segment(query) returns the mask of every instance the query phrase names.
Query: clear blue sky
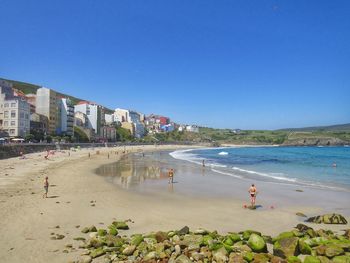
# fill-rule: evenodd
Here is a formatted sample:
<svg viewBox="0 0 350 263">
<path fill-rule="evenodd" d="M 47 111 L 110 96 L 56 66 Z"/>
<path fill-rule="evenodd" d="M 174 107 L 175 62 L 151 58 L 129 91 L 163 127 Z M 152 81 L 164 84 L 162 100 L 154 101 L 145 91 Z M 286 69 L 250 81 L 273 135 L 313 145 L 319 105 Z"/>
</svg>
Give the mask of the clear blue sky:
<svg viewBox="0 0 350 263">
<path fill-rule="evenodd" d="M 69 0 L 0 0 L 0 77 L 25 81 L 45 86 L 113 108 L 120 107 L 135 109 L 146 114 L 155 113 L 167 115 L 175 121 L 224 128 L 265 129 L 346 123 L 350 122 L 350 0 L 240 0 L 211 0 L 113 0 L 107 1 Z"/>
</svg>

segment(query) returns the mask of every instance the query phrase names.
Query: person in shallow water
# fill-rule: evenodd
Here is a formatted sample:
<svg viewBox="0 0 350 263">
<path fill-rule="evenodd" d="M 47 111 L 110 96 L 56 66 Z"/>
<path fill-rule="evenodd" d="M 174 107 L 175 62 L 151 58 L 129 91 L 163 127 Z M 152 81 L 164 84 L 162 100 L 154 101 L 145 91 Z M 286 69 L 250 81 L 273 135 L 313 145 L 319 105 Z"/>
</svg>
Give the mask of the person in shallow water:
<svg viewBox="0 0 350 263">
<path fill-rule="evenodd" d="M 248 191 L 250 195 L 251 205 L 251 207 L 254 207 L 255 206 L 257 191 L 257 189 L 254 184 L 252 184 Z"/>
<path fill-rule="evenodd" d="M 168 180 L 169 185 L 171 183 L 173 183 L 174 174 L 174 170 L 172 169 L 170 169 L 168 173 L 169 181 Z"/>
</svg>

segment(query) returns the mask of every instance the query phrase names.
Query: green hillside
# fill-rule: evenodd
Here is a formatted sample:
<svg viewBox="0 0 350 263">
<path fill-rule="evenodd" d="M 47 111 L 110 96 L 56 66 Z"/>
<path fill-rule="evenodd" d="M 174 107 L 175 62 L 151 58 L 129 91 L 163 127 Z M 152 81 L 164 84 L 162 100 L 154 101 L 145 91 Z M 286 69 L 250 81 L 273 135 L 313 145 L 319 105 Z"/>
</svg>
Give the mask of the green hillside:
<svg viewBox="0 0 350 263">
<path fill-rule="evenodd" d="M 348 124 L 343 124 L 327 126 L 317 126 L 313 127 L 295 128 L 289 128 L 279 130 L 281 131 L 298 131 L 303 132 L 301 131 L 310 132 L 318 132 L 316 131 L 323 132 L 337 132 L 350 131 L 350 123 L 346 123 Z"/>
</svg>

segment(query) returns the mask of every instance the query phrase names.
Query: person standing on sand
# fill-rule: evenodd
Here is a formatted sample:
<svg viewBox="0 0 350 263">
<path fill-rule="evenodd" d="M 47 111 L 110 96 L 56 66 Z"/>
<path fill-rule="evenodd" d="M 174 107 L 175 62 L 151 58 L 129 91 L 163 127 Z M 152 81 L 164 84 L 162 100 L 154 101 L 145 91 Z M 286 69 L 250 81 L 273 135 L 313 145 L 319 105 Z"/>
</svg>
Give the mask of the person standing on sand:
<svg viewBox="0 0 350 263">
<path fill-rule="evenodd" d="M 46 175 L 44 182 L 44 186 L 45 192 L 43 196 L 43 198 L 47 198 L 48 191 L 49 185 L 48 178 Z"/>
<path fill-rule="evenodd" d="M 174 174 L 174 170 L 172 169 L 170 169 L 168 173 L 168 175 L 169 179 L 168 184 L 172 183 L 173 185 L 174 181 L 173 182 Z"/>
<path fill-rule="evenodd" d="M 257 193 L 257 189 L 254 184 L 252 184 L 248 191 L 250 195 L 251 202 L 251 206 L 252 208 L 255 207 L 256 197 Z"/>
</svg>

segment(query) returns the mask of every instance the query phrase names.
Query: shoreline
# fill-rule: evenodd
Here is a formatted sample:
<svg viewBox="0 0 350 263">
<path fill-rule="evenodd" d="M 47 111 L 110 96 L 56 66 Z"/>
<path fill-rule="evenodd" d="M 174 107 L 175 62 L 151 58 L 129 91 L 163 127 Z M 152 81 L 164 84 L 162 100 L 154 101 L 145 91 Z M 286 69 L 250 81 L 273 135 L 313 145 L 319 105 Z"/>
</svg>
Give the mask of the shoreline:
<svg viewBox="0 0 350 263">
<path fill-rule="evenodd" d="M 17 158 L 1 160 L 1 183 L 0 208 L 2 220 L 0 231 L 3 237 L 0 242 L 0 256 L 4 262 L 65 262 L 79 258 L 81 251 L 73 251 L 69 253 L 62 253 L 68 243 L 78 248 L 79 242 L 73 239 L 82 236 L 81 229 L 86 226 L 94 225 L 104 228 L 114 220 L 132 220 L 128 234 L 148 232 L 162 230 L 180 229 L 187 224 L 191 229 L 203 228 L 217 230 L 221 233 L 253 229 L 272 235 L 290 229 L 302 221 L 294 214 L 299 207 L 270 209 L 253 211 L 242 209 L 242 200 L 210 197 L 189 198 L 185 195 L 177 194 L 165 194 L 158 192 L 154 194 L 138 193 L 119 188 L 95 174 L 95 170 L 102 165 L 116 163 L 122 155 L 120 148 L 117 155 L 114 148 L 100 149 L 96 148 L 89 159 L 87 155 L 89 150 L 82 150 L 78 152 L 72 152 L 68 159 L 67 152 L 59 153 L 52 157 L 52 161 L 45 161 L 41 154 L 36 153 L 23 160 Z M 125 149 L 131 152 L 145 151 L 154 152 L 177 149 L 180 146 L 150 146 L 144 147 L 132 146 Z M 51 198 L 43 199 L 42 180 L 48 174 L 50 183 L 49 194 Z M 315 228 L 326 228 L 336 230 L 344 229 L 344 226 L 311 225 Z M 51 240 L 51 233 L 60 234 L 66 236 L 61 240 Z M 310 212 L 316 213 L 320 211 L 317 207 L 310 206 Z M 163 179 L 160 187 L 167 187 L 167 179 Z M 182 162 L 178 162 L 182 169 L 188 169 Z M 194 172 L 189 168 L 188 173 Z M 100 150 L 100 154 L 95 153 Z"/>
</svg>

